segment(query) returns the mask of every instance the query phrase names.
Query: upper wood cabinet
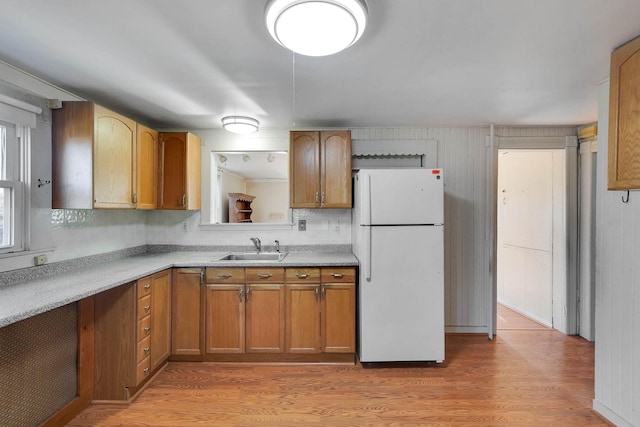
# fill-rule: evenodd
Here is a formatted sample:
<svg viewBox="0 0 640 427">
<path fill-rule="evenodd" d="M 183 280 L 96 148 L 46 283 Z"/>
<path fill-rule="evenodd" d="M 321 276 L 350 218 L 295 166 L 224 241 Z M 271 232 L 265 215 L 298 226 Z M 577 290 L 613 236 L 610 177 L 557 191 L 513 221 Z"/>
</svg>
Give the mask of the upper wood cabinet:
<svg viewBox="0 0 640 427">
<path fill-rule="evenodd" d="M 290 207 L 295 208 L 352 208 L 351 155 L 351 136 L 350 131 L 291 131 L 290 136 Z"/>
<path fill-rule="evenodd" d="M 137 125 L 135 121 L 91 102 L 64 102 L 62 109 L 53 110 L 53 149 L 52 208 L 90 209 L 95 208 L 136 208 L 135 199 Z"/>
<path fill-rule="evenodd" d="M 608 190 L 617 190 L 636 189 L 640 188 L 640 117 L 638 113 L 640 109 L 640 36 L 615 50 L 611 56 L 609 124 L 608 163 Z"/>
<path fill-rule="evenodd" d="M 137 209 L 157 209 L 158 183 L 158 132 L 145 126 L 138 124 L 137 129 L 137 173 L 136 177 L 137 199 Z"/>
<path fill-rule="evenodd" d="M 201 141 L 199 137 L 187 132 L 159 133 L 160 147 L 160 160 L 159 209 L 197 210 L 201 208 Z"/>
</svg>

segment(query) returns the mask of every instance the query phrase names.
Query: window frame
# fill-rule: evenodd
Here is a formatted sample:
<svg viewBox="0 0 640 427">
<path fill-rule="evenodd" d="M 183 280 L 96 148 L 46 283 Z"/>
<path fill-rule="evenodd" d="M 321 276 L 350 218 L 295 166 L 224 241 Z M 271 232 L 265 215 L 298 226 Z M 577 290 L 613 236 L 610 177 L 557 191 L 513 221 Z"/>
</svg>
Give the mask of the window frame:
<svg viewBox="0 0 640 427">
<path fill-rule="evenodd" d="M 25 203 L 26 184 L 29 171 L 27 159 L 27 151 L 25 141 L 30 133 L 29 128 L 6 121 L 0 120 L 0 126 L 5 132 L 0 132 L 0 136 L 4 135 L 5 143 L 4 158 L 5 156 L 4 176 L 0 176 L 0 188 L 9 189 L 9 206 L 5 206 L 5 210 L 10 210 L 10 218 L 6 223 L 9 235 L 8 243 L 0 242 L 0 255 L 8 253 L 20 252 L 26 250 L 27 220 L 29 212 Z"/>
</svg>

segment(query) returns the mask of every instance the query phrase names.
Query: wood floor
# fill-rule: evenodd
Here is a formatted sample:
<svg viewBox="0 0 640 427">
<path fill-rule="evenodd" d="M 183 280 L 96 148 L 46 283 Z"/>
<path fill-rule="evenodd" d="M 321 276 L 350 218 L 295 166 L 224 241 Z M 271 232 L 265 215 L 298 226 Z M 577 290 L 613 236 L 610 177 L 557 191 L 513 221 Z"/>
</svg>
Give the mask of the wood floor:
<svg viewBox="0 0 640 427">
<path fill-rule="evenodd" d="M 430 364 L 402 366 L 297 366 L 185 363 L 171 363 L 132 405 L 127 407 L 92 405 L 69 424 L 75 426 L 402 426 L 582 426 L 606 424 L 591 411 L 594 379 L 594 345 L 580 338 L 566 336 L 551 329 L 541 330 L 501 330 L 493 342 L 484 335 L 446 335 L 446 361 L 443 365 Z"/>
<path fill-rule="evenodd" d="M 519 330 L 549 330 L 552 329 L 525 316 L 499 303 L 497 305 L 497 329 L 500 330 L 512 329 Z"/>
</svg>

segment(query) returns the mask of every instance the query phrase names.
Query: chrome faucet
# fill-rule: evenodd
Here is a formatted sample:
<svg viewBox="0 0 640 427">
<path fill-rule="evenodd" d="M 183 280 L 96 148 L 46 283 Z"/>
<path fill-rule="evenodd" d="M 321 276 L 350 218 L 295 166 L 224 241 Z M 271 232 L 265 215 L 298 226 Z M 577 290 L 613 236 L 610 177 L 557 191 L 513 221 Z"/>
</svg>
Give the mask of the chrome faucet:
<svg viewBox="0 0 640 427">
<path fill-rule="evenodd" d="M 253 243 L 255 246 L 257 254 L 258 253 L 260 253 L 262 249 L 261 247 L 261 243 L 260 239 L 256 237 L 249 238 Z"/>
<path fill-rule="evenodd" d="M 280 251 L 280 244 L 279 240 L 275 240 L 275 251 L 279 253 Z"/>
</svg>

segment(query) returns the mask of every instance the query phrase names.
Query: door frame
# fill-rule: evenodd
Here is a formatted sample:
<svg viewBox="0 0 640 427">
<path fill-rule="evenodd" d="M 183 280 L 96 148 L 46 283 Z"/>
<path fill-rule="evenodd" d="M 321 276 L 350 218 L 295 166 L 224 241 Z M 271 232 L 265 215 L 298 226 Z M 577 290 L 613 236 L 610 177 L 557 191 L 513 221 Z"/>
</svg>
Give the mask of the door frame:
<svg viewBox="0 0 640 427">
<path fill-rule="evenodd" d="M 577 334 L 578 284 L 578 141 L 577 136 L 554 137 L 504 137 L 494 136 L 493 129 L 487 140 L 487 178 L 488 182 L 487 195 L 487 245 L 486 249 L 487 257 L 485 276 L 487 280 L 488 296 L 487 304 L 489 316 L 487 331 L 490 340 L 496 335 L 497 309 L 497 203 L 498 188 L 497 183 L 498 165 L 498 149 L 565 149 L 566 213 L 566 288 L 560 291 L 565 298 L 566 304 L 563 318 L 558 320 L 556 329 L 568 335 Z"/>
</svg>

